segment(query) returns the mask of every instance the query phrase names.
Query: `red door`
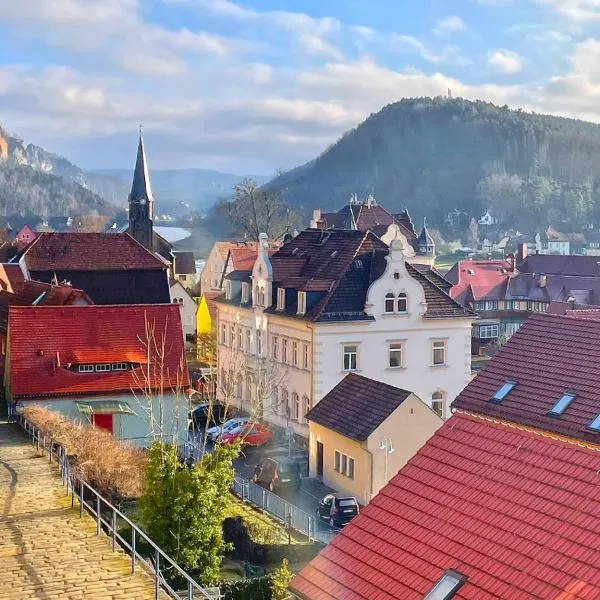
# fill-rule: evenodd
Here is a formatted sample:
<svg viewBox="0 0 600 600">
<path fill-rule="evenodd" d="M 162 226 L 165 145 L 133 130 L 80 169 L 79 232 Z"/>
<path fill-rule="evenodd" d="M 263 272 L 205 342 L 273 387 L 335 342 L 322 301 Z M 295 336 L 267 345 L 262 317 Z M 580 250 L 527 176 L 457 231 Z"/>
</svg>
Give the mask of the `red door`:
<svg viewBox="0 0 600 600">
<path fill-rule="evenodd" d="M 112 434 L 113 432 L 113 414 L 92 414 L 92 422 L 95 427 L 106 430 Z"/>
</svg>

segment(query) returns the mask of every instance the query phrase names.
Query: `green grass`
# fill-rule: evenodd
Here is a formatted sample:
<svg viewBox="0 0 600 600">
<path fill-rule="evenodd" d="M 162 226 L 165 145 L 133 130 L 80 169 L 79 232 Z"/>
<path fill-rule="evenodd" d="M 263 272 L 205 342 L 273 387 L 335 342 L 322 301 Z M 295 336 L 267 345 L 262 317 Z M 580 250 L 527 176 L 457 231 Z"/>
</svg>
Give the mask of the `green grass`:
<svg viewBox="0 0 600 600">
<path fill-rule="evenodd" d="M 448 270 L 462 258 L 452 254 L 447 254 L 445 255 L 441 255 L 436 257 L 435 262 L 435 268 L 442 270 Z"/>
</svg>

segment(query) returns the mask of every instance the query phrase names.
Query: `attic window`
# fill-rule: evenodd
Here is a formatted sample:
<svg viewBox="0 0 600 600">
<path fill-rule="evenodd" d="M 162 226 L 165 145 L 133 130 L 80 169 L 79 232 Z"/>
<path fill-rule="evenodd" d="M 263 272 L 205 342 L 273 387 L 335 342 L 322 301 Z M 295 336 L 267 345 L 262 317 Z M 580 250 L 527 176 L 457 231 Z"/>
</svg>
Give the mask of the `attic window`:
<svg viewBox="0 0 600 600">
<path fill-rule="evenodd" d="M 594 419 L 590 425 L 589 424 L 589 429 L 594 431 L 596 432 L 600 432 L 600 412 Z"/>
<path fill-rule="evenodd" d="M 357 269 L 362 269 L 363 267 L 363 263 L 361 259 L 356 259 L 354 263 L 354 267 Z"/>
<path fill-rule="evenodd" d="M 454 570 L 447 570 L 444 574 L 427 595 L 422 600 L 448 600 L 454 597 L 456 593 L 467 581 L 467 577 Z"/>
<path fill-rule="evenodd" d="M 279 311 L 283 311 L 285 307 L 285 288 L 278 288 L 277 293 L 277 310 Z"/>
<path fill-rule="evenodd" d="M 513 381 L 508 381 L 502 385 L 495 393 L 490 400 L 492 402 L 498 403 L 502 402 L 509 392 L 516 386 L 517 382 Z"/>
<path fill-rule="evenodd" d="M 227 300 L 231 300 L 232 296 L 232 285 L 230 280 L 227 280 L 225 284 L 225 295 Z"/>
<path fill-rule="evenodd" d="M 572 393 L 564 393 L 560 398 L 554 405 L 548 414 L 552 416 L 558 416 L 563 414 L 573 400 L 575 399 L 576 395 Z"/>
<path fill-rule="evenodd" d="M 304 291 L 299 291 L 298 293 L 297 310 L 297 314 L 298 314 L 302 315 L 306 313 L 306 292 Z"/>
<path fill-rule="evenodd" d="M 249 285 L 247 282 L 243 282 L 242 285 L 242 303 L 247 303 L 249 300 Z"/>
</svg>

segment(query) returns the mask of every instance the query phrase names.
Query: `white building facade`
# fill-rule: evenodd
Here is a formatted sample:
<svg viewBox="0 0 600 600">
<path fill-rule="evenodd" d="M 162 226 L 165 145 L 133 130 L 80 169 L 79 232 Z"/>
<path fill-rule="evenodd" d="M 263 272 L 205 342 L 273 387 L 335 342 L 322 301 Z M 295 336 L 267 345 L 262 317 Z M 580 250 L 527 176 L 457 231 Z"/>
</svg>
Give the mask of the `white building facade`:
<svg viewBox="0 0 600 600">
<path fill-rule="evenodd" d="M 444 418 L 450 415 L 450 403 L 470 379 L 472 313 L 456 303 L 435 282 L 435 275 L 424 267 L 418 269 L 405 262 L 405 243 L 400 235 L 393 241 L 389 253 L 386 245 L 373 235 L 338 231 L 329 245 L 335 249 L 347 243 L 346 237 L 354 237 L 351 243 L 359 244 L 361 235 L 377 248 L 349 248 L 355 258 L 365 251 L 365 260 L 353 258 L 337 283 L 313 278 L 299 282 L 296 274 L 284 281 L 287 267 L 298 262 L 293 246 L 310 255 L 329 252 L 329 248 L 303 243 L 315 230 L 307 230 L 273 256 L 274 270 L 265 247 L 260 251 L 252 274 L 232 273 L 227 278 L 225 298 L 219 302 L 218 333 L 219 395 L 228 396 L 233 404 L 278 426 L 290 426 L 298 436 L 308 437 L 305 414 L 350 371 L 412 391 Z M 376 264 L 366 265 L 376 254 L 379 267 L 377 278 L 363 286 L 362 297 L 350 299 L 354 310 L 345 310 L 346 286 L 362 278 L 361 269 L 372 272 Z M 324 303 L 341 311 L 315 313 Z M 310 290 L 337 286 L 333 293 Z M 290 289 L 291 282 L 307 289 Z M 328 255 L 338 252 L 341 260 L 343 250 L 332 250 Z"/>
</svg>

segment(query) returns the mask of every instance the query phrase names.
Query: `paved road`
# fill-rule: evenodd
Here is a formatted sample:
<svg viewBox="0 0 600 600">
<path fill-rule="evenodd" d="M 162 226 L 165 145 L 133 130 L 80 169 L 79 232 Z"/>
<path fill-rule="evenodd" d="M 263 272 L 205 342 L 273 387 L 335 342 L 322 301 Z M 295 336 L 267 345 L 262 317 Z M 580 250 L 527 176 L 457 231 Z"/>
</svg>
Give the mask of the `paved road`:
<svg viewBox="0 0 600 600">
<path fill-rule="evenodd" d="M 70 500 L 65 496 L 56 466 L 50 465 L 47 456 L 39 457 L 18 426 L 0 422 L 0 599 L 73 600 L 77 599 L 132 600 L 144 600 L 154 598 L 153 587 L 150 579 L 140 568 L 135 575 L 130 575 L 130 561 L 122 551 L 112 552 L 108 538 L 103 535 L 97 537 L 95 523 L 87 514 L 80 520 L 78 508 L 72 509 Z"/>
</svg>

